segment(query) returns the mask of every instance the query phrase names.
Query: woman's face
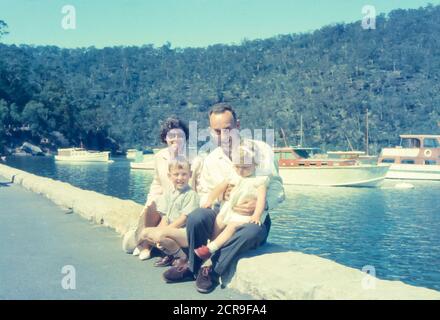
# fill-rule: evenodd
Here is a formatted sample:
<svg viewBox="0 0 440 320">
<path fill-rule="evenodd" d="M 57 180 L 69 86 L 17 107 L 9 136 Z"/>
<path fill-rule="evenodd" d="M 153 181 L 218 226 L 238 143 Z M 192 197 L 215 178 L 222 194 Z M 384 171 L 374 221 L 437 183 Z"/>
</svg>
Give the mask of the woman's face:
<svg viewBox="0 0 440 320">
<path fill-rule="evenodd" d="M 186 142 L 186 138 L 185 133 L 182 129 L 175 128 L 177 129 L 172 129 L 168 131 L 166 138 L 166 140 L 169 150 L 176 155 L 181 155 L 181 153 L 183 153 Z"/>
</svg>

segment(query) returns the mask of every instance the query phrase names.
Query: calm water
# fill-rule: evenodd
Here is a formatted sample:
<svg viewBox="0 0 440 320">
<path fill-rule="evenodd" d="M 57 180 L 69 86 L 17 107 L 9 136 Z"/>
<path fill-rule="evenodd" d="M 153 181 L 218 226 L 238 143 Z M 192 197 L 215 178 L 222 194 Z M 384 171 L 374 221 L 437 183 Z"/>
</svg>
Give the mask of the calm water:
<svg viewBox="0 0 440 320">
<path fill-rule="evenodd" d="M 411 182 L 416 188 L 403 190 L 395 188 L 396 181 L 386 181 L 382 187 L 373 189 L 361 188 L 339 188 L 289 187 L 286 191 L 287 201 L 270 215 L 273 222 L 269 242 L 280 244 L 285 248 L 321 256 L 358 269 L 368 265 L 374 266 L 378 277 L 383 279 L 398 280 L 411 284 L 440 290 L 440 182 Z M 111 164 L 70 164 L 56 163 L 52 158 L 34 157 L 11 158 L 7 159 L 7 164 L 29 172 L 67 182 L 84 189 L 89 189 L 124 199 L 131 199 L 139 203 L 144 204 L 152 176 L 150 171 L 130 170 L 129 163 L 126 159 L 117 159 Z"/>
</svg>

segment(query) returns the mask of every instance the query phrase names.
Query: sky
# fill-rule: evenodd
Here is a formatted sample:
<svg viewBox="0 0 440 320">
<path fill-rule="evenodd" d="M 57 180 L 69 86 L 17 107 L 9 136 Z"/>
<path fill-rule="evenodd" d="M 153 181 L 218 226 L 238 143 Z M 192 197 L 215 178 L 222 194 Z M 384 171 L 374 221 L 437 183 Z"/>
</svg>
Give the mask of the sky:
<svg viewBox="0 0 440 320">
<path fill-rule="evenodd" d="M 243 40 L 262 39 L 281 34 L 301 33 L 313 31 L 323 26 L 335 23 L 357 21 L 363 19 L 362 8 L 366 5 L 373 5 L 378 13 L 387 13 L 396 8 L 418 8 L 429 3 L 440 6 L 440 0 L 262 0 L 0 0 L 0 19 L 8 23 L 10 33 L 0 41 L 8 44 L 53 45 L 69 48 L 94 46 L 98 48 L 117 45 L 141 45 L 152 44 L 158 47 L 169 41 L 173 47 L 205 47 L 216 43 L 237 44 Z M 64 29 L 61 22 L 69 18 L 72 11 L 62 12 L 65 5 L 72 5 L 75 11 L 75 29 Z"/>
</svg>

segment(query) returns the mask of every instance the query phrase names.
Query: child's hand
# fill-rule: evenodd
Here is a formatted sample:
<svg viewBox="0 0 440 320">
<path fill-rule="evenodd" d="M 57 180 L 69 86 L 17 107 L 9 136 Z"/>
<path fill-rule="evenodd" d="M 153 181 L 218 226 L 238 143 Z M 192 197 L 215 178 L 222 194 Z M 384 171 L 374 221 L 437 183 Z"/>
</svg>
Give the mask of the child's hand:
<svg viewBox="0 0 440 320">
<path fill-rule="evenodd" d="M 249 223 L 256 224 L 260 226 L 261 226 L 260 218 L 255 216 L 251 216 L 250 219 Z"/>
<path fill-rule="evenodd" d="M 230 194 L 232 190 L 235 186 L 234 184 L 228 184 L 226 189 L 224 193 L 223 194 L 223 199 L 224 201 L 228 201 L 230 197 Z"/>
<path fill-rule="evenodd" d="M 204 203 L 201 207 L 202 208 L 208 209 L 212 207 L 212 202 L 210 201 L 208 201 Z"/>
</svg>

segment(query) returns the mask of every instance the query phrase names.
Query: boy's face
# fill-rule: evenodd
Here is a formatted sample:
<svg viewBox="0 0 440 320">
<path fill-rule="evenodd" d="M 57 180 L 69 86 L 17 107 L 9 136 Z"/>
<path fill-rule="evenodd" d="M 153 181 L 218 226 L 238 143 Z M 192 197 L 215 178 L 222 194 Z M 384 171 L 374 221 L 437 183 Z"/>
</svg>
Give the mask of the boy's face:
<svg viewBox="0 0 440 320">
<path fill-rule="evenodd" d="M 170 180 L 174 186 L 177 190 L 181 190 L 187 186 L 185 185 L 188 185 L 189 180 L 191 176 L 191 171 L 187 168 L 180 168 L 174 167 L 169 170 L 168 176 Z"/>
<path fill-rule="evenodd" d="M 255 164 L 251 163 L 253 164 L 235 164 L 234 166 L 237 173 L 239 175 L 242 177 L 248 177 L 252 175 L 255 171 Z"/>
</svg>

